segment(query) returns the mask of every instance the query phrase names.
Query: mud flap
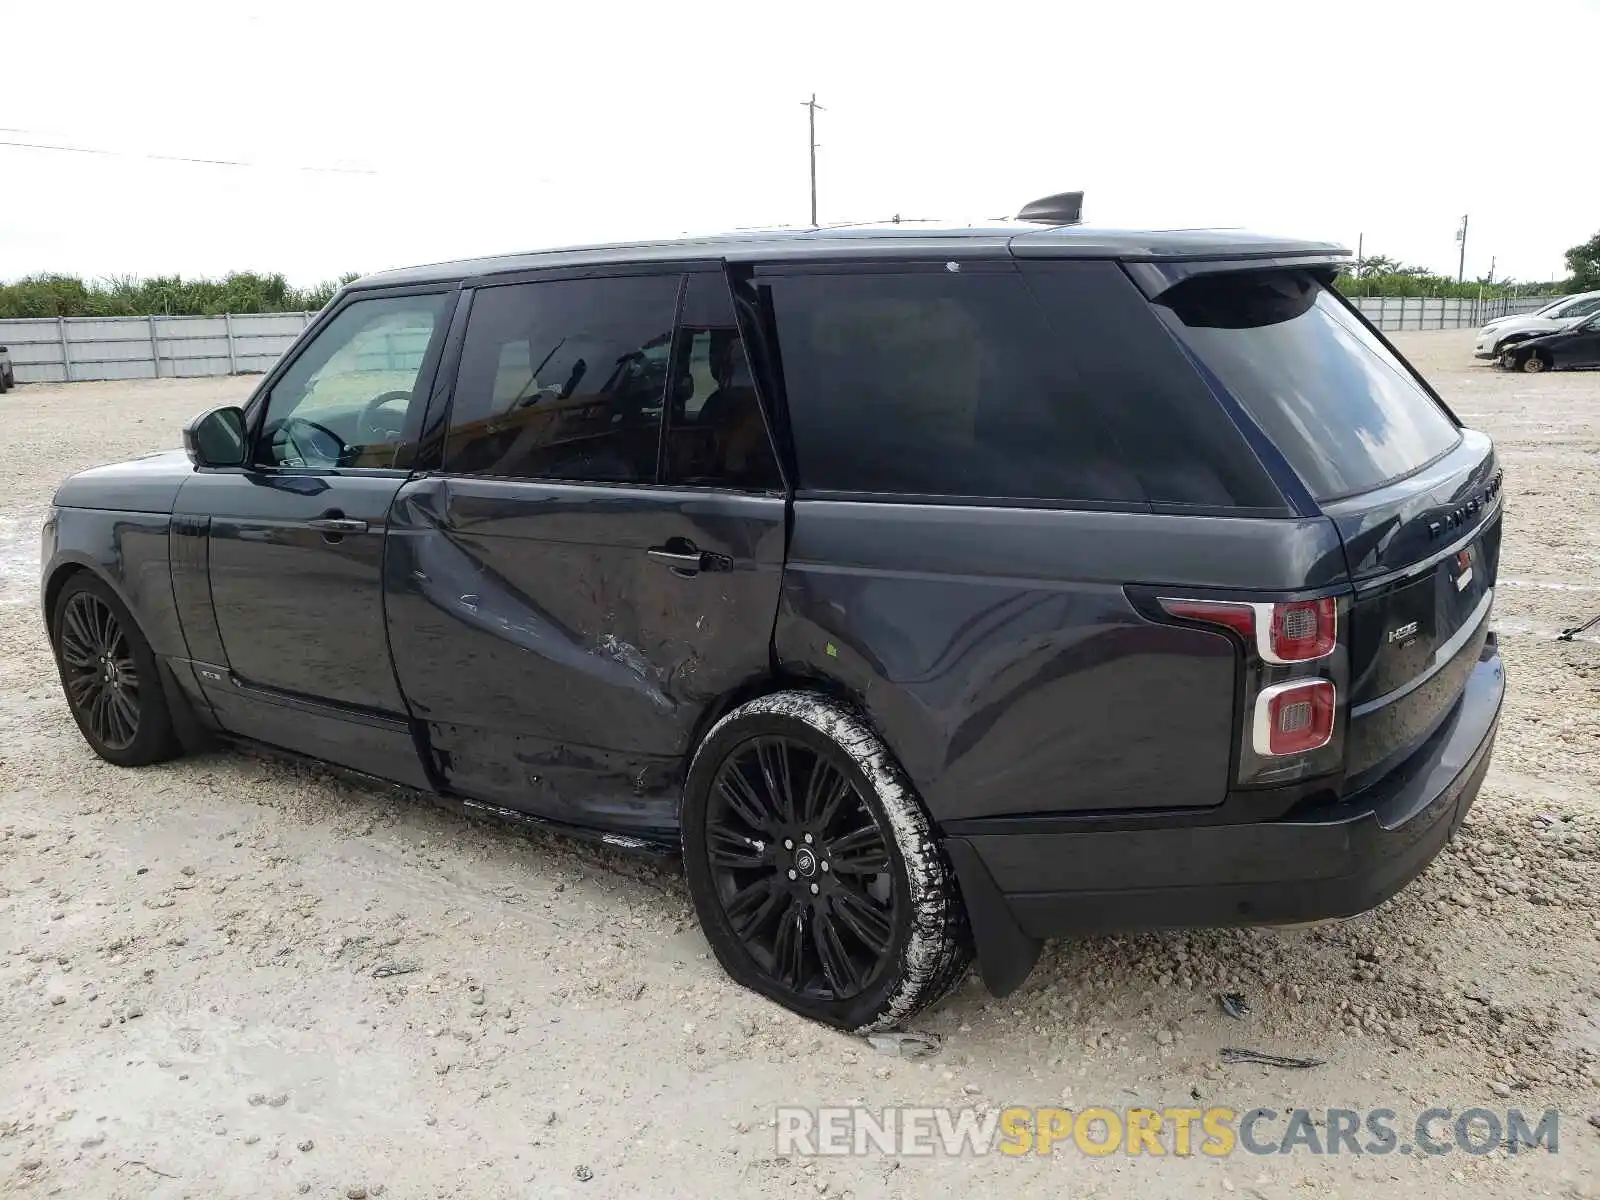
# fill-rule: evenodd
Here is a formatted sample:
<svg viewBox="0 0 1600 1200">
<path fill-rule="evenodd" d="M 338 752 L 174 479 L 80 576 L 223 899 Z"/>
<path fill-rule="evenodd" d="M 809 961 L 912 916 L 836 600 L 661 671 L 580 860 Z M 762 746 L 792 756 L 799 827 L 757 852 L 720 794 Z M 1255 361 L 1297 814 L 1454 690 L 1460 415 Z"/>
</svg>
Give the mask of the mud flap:
<svg viewBox="0 0 1600 1200">
<path fill-rule="evenodd" d="M 157 656 L 157 671 L 171 722 L 180 745 L 185 753 L 199 753 L 211 748 L 214 743 L 214 726 L 209 709 L 203 718 L 197 711 L 188 694 L 180 683 L 171 664 L 167 659 Z M 191 669 L 188 663 L 184 662 L 181 669 Z"/>
<path fill-rule="evenodd" d="M 1007 996 L 1018 988 L 1032 971 L 1042 947 L 1042 941 L 1023 932 L 977 851 L 966 839 L 956 837 L 944 840 L 943 847 L 956 872 L 975 943 L 980 974 L 988 991 L 997 998 Z"/>
</svg>

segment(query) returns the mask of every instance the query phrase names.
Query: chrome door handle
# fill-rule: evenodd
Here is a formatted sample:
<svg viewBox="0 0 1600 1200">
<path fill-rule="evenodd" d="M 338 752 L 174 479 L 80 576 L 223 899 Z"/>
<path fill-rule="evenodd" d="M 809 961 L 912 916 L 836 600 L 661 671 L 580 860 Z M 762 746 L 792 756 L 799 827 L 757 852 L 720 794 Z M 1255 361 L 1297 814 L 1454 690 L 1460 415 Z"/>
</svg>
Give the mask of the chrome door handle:
<svg viewBox="0 0 1600 1200">
<path fill-rule="evenodd" d="M 339 535 L 366 532 L 369 528 L 366 520 L 337 517 L 324 517 L 307 521 L 308 526 L 327 535 Z"/>
<path fill-rule="evenodd" d="M 678 552 L 659 547 L 646 550 L 647 557 L 670 567 L 676 571 L 695 573 L 705 568 L 706 556 L 702 551 Z"/>
</svg>

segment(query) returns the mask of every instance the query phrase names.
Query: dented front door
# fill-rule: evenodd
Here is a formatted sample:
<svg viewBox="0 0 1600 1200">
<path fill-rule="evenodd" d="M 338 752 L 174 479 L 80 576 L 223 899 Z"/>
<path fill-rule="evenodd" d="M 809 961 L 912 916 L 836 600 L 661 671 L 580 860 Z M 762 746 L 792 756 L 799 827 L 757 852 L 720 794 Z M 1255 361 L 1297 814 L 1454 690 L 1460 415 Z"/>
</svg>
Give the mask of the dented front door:
<svg viewBox="0 0 1600 1200">
<path fill-rule="evenodd" d="M 783 497 L 702 490 L 532 482 L 431 474 L 405 484 L 392 510 L 385 561 L 387 622 L 399 684 L 416 717 L 426 722 L 437 765 L 451 790 L 507 807 L 572 823 L 668 834 L 675 829 L 683 762 L 708 703 L 767 671 L 783 563 L 785 528 Z"/>
</svg>

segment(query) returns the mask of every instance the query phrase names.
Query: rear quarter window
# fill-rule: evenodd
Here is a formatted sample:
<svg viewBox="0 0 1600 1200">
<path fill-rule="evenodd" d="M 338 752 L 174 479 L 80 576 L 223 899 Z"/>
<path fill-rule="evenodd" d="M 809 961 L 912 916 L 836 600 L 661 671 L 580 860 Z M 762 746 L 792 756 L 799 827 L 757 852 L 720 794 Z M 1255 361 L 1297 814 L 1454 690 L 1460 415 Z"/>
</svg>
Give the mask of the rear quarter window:
<svg viewBox="0 0 1600 1200">
<path fill-rule="evenodd" d="M 804 489 L 916 496 L 1096 502 L 1143 506 L 1143 494 L 1053 341 L 1048 323 L 1019 275 L 1013 269 L 931 264 L 925 269 L 780 275 L 759 280 L 775 319 L 800 483 Z"/>
<path fill-rule="evenodd" d="M 1229 417 L 1182 347 L 1171 336 L 1145 296 L 1116 261 L 1028 259 L 1022 262 L 1023 275 L 1048 317 L 1056 345 L 1092 397 L 1150 502 L 1164 511 L 1282 516 L 1290 513 L 1282 492 L 1234 420 Z"/>
<path fill-rule="evenodd" d="M 1172 330 L 1200 363 L 1214 375 L 1276 446 L 1313 495 L 1321 501 L 1373 490 L 1416 470 L 1453 448 L 1461 436 L 1454 421 L 1389 348 L 1316 277 L 1305 271 L 1264 271 L 1197 276 L 1161 295 L 1156 302 Z"/>
</svg>

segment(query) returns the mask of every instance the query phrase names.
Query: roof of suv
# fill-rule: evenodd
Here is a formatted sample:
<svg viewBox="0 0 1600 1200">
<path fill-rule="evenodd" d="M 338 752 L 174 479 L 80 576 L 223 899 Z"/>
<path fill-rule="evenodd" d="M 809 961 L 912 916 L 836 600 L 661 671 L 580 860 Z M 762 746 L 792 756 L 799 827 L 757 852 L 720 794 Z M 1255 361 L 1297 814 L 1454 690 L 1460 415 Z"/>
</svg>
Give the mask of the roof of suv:
<svg viewBox="0 0 1600 1200">
<path fill-rule="evenodd" d="M 1349 250 L 1339 244 L 1258 235 L 1231 229 L 1144 231 L 1113 230 L 1078 225 L 1054 227 L 1017 223 L 952 227 L 905 223 L 792 230 L 774 230 L 645 242 L 590 245 L 439 263 L 376 273 L 358 280 L 355 286 L 427 283 L 540 269 L 631 262 L 790 260 L 893 257 L 915 254 L 995 254 L 1011 252 L 1027 256 L 1102 258 L 1149 262 L 1199 259 L 1348 258 Z"/>
</svg>

